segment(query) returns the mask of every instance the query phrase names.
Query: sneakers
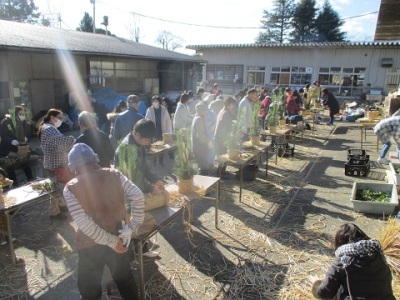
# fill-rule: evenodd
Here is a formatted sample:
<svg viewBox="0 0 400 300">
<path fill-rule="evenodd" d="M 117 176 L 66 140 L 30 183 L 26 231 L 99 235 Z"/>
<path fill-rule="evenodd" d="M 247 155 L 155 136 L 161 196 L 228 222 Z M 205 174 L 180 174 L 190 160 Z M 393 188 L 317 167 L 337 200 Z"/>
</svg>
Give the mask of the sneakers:
<svg viewBox="0 0 400 300">
<path fill-rule="evenodd" d="M 143 252 L 143 256 L 150 258 L 154 258 L 159 256 L 159 252 L 154 251 L 150 250 L 148 251 L 144 253 Z"/>
<path fill-rule="evenodd" d="M 327 122 L 326 125 L 331 126 L 334 124 L 331 122 Z"/>
<path fill-rule="evenodd" d="M 387 165 L 390 163 L 390 160 L 387 159 L 383 157 L 384 158 L 379 158 L 377 161 L 377 163 Z"/>
</svg>

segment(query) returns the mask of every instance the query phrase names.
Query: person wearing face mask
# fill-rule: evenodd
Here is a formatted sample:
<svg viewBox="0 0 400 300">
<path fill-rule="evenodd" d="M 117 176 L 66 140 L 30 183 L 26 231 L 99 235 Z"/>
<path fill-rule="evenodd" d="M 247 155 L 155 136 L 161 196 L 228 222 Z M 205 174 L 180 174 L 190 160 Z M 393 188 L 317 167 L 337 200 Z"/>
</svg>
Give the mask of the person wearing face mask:
<svg viewBox="0 0 400 300">
<path fill-rule="evenodd" d="M 27 130 L 28 128 L 25 119 L 25 109 L 21 106 L 16 106 L 14 110 L 15 114 L 15 122 L 11 116 L 7 116 L 1 123 L 0 128 L 0 135 L 1 139 L 0 146 L 0 157 L 4 157 L 10 154 L 16 155 L 18 151 L 18 145 L 24 144 L 28 141 L 27 137 Z M 28 181 L 33 180 L 33 173 L 29 165 L 22 168 L 24 172 Z M 15 170 L 9 169 L 6 171 L 9 173 L 10 179 L 15 182 L 14 186 L 18 186 L 17 176 L 16 178 Z"/>
<path fill-rule="evenodd" d="M 67 166 L 67 155 L 74 144 L 75 140 L 73 136 L 64 136 L 57 128 L 61 126 L 63 116 L 62 111 L 55 109 L 50 109 L 47 113 L 43 120 L 43 123 L 40 125 L 38 135 L 44 156 L 43 163 L 43 175 L 48 178 L 55 176 L 55 169 L 63 166 Z M 62 198 L 58 197 L 51 197 L 50 202 L 50 218 L 66 219 L 66 216 L 62 214 L 60 210 L 66 210 L 66 205 Z"/>
<path fill-rule="evenodd" d="M 166 108 L 161 105 L 162 99 L 157 96 L 153 96 L 151 101 L 153 105 L 148 108 L 146 113 L 145 118 L 154 122 L 156 126 L 156 132 L 155 136 L 156 140 L 161 141 L 163 138 L 163 133 L 172 133 L 172 126 L 171 119 Z"/>
</svg>

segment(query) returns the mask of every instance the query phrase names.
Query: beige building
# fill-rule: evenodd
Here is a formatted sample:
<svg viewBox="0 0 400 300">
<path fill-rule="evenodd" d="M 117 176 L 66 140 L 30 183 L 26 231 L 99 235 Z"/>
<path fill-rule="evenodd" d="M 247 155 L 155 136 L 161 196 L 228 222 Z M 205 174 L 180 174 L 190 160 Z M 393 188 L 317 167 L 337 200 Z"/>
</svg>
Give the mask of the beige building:
<svg viewBox="0 0 400 300">
<path fill-rule="evenodd" d="M 347 42 L 339 43 L 315 43 L 293 44 L 269 44 L 195 45 L 187 46 L 188 49 L 194 49 L 208 63 L 203 66 L 202 79 L 197 83 L 209 89 L 217 82 L 225 94 L 236 92 L 242 88 L 251 87 L 255 85 L 273 88 L 279 85 L 283 87 L 299 88 L 316 80 L 329 89 L 335 94 L 340 96 L 357 97 L 364 93 L 368 94 L 371 89 L 379 89 L 386 94 L 390 90 L 398 87 L 400 80 L 400 42 L 396 41 L 387 42 L 354 43 Z"/>
<path fill-rule="evenodd" d="M 146 95 L 157 94 L 164 91 L 194 89 L 194 71 L 199 60 L 190 56 L 111 36 L 74 31 L 0 20 L 0 116 L 5 114 L 9 108 L 15 105 L 24 104 L 32 108 L 34 114 L 52 107 L 60 108 L 64 110 L 68 110 L 68 97 L 71 91 L 81 85 L 83 90 L 90 89 L 111 88 L 122 94 L 129 94 L 133 93 Z"/>
</svg>

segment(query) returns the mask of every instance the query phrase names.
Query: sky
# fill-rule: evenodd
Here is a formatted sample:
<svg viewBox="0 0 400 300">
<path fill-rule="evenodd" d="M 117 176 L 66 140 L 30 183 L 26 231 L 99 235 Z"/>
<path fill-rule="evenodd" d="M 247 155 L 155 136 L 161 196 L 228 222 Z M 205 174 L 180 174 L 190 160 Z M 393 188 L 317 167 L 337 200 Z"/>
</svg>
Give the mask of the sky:
<svg viewBox="0 0 400 300">
<path fill-rule="evenodd" d="M 249 0 L 245 1 L 219 0 L 185 1 L 181 0 L 155 1 L 151 0 L 143 1 L 121 0 L 95 0 L 96 17 L 95 18 L 96 28 L 105 28 L 102 24 L 104 14 L 109 17 L 109 24 L 108 29 L 111 33 L 124 38 L 131 39 L 132 35 L 129 30 L 136 21 L 140 30 L 140 42 L 151 45 L 161 47 L 154 41 L 160 31 L 166 30 L 181 38 L 184 47 L 176 51 L 193 55 L 195 51 L 183 49 L 187 45 L 214 44 L 228 44 L 253 43 L 259 32 L 260 21 L 263 15 L 263 11 L 272 9 L 273 0 Z M 342 30 L 348 33 L 347 38 L 352 41 L 373 41 L 380 3 L 380 0 L 331 0 L 331 5 L 345 21 Z M 56 14 L 61 13 L 61 28 L 75 30 L 86 11 L 93 17 L 93 4 L 88 0 L 34 0 L 35 4 L 39 7 L 39 11 L 47 18 L 54 19 L 54 26 L 59 27 Z M 184 25 L 175 22 L 212 26 L 235 27 L 252 27 L 255 29 L 223 29 Z M 324 0 L 317 0 L 317 5 L 322 6 Z M 172 21 L 166 22 L 147 17 L 162 19 Z M 143 15 L 133 17 L 132 12 Z M 365 14 L 369 15 L 356 18 L 351 18 Z"/>
</svg>

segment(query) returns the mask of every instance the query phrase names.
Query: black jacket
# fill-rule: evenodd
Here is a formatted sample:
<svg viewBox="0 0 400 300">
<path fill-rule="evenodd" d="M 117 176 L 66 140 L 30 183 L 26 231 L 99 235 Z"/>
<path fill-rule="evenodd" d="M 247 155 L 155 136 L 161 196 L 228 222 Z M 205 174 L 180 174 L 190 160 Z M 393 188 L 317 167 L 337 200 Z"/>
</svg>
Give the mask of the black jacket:
<svg viewBox="0 0 400 300">
<path fill-rule="evenodd" d="M 17 120 L 17 129 L 13 124 L 11 118 L 7 117 L 2 120 L 0 127 L 0 135 L 1 139 L 0 146 L 0 157 L 6 156 L 11 152 L 18 152 L 17 146 L 12 145 L 12 140 L 16 140 L 20 142 L 25 142 L 26 133 L 26 122 L 24 121 L 22 122 Z"/>
<path fill-rule="evenodd" d="M 337 100 L 334 95 L 330 92 L 328 92 L 328 93 L 324 95 L 322 103 L 324 104 L 322 105 L 328 106 L 331 112 L 332 111 L 334 113 L 338 113 L 339 111 L 340 106 Z"/>
<path fill-rule="evenodd" d="M 350 300 L 350 290 L 353 300 L 367 299 L 368 300 L 389 300 L 396 299 L 393 294 L 391 285 L 392 277 L 390 269 L 378 252 L 372 256 L 356 257 L 350 265 L 344 268 L 339 259 L 336 259 L 328 271 L 325 278 L 318 288 L 317 293 L 320 299 L 332 299 L 337 294 L 336 299 L 345 300 Z M 348 276 L 349 288 L 347 284 L 347 275 Z"/>
<path fill-rule="evenodd" d="M 111 145 L 108 135 L 101 131 L 96 128 L 90 128 L 86 130 L 76 139 L 75 143 L 83 143 L 87 145 L 92 148 L 94 152 L 98 155 L 99 159 L 99 164 L 101 167 L 110 168 L 110 162 L 114 156 L 114 151 Z"/>
</svg>

